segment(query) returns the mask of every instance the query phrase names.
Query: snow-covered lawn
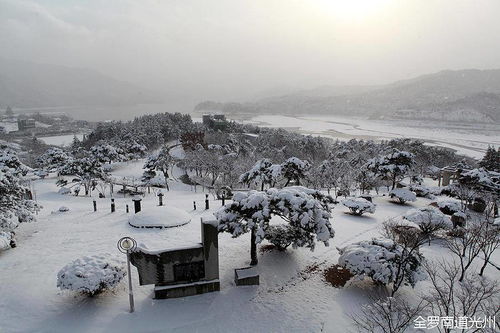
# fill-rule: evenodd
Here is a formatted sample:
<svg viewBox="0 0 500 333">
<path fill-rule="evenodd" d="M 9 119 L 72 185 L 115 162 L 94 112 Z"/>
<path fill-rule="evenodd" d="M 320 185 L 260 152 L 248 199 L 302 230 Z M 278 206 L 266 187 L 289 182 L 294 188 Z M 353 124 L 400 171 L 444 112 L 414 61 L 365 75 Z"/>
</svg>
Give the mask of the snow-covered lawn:
<svg viewBox="0 0 500 333">
<path fill-rule="evenodd" d="M 93 213 L 92 198 L 59 195 L 54 178 L 35 181 L 37 199 L 44 207 L 36 223 L 21 225 L 17 232 L 19 247 L 0 253 L 0 332 L 319 332 L 346 332 L 351 323 L 347 315 L 368 300 L 369 291 L 376 288 L 368 281 L 338 289 L 332 287 L 323 281 L 322 270 L 336 263 L 339 256 L 336 247 L 344 246 L 354 241 L 366 240 L 378 235 L 379 228 L 384 220 L 404 214 L 407 210 L 428 205 L 432 201 L 420 198 L 415 202 L 404 205 L 393 204 L 387 196 L 373 198 L 378 210 L 368 216 L 353 216 L 346 214 L 342 204 L 334 208 L 332 223 L 336 234 L 329 248 L 319 243 L 314 252 L 304 249 L 259 253 L 260 286 L 235 287 L 234 282 L 234 269 L 247 266 L 250 260 L 250 234 L 234 239 L 226 232 L 219 235 L 221 291 L 179 299 L 152 300 L 153 286 L 139 286 L 137 273 L 134 267 L 132 274 L 137 312 L 128 314 L 128 299 L 125 278 L 115 290 L 90 298 L 58 289 L 56 285 L 57 272 L 67 264 L 78 258 L 109 253 L 124 260 L 124 255 L 117 251 L 116 243 L 122 236 L 131 236 L 151 250 L 191 245 L 200 241 L 200 217 L 210 217 L 221 206 L 220 201 L 211 201 L 211 210 L 203 210 L 205 193 L 191 191 L 191 187 L 173 181 L 170 192 L 165 192 L 164 202 L 188 213 L 192 221 L 184 226 L 166 229 L 137 229 L 128 225 L 125 205 L 129 203 L 132 215 L 133 207 L 131 199 L 116 195 L 116 213 L 110 213 L 110 199 L 97 199 L 98 211 Z M 120 168 L 116 175 L 140 177 L 136 169 L 139 161 Z M 144 212 L 157 206 L 158 200 L 152 192 L 144 198 L 142 204 Z M 443 255 L 445 250 L 436 243 L 429 247 L 424 247 L 423 252 L 431 257 Z M 51 214 L 62 206 L 68 207 L 70 211 Z M 499 274 L 488 267 L 487 274 Z M 193 201 L 197 202 L 198 210 L 193 211 Z M 314 265 L 320 265 L 318 270 L 310 269 Z M 409 289 L 403 288 L 402 293 L 410 293 Z"/>
</svg>

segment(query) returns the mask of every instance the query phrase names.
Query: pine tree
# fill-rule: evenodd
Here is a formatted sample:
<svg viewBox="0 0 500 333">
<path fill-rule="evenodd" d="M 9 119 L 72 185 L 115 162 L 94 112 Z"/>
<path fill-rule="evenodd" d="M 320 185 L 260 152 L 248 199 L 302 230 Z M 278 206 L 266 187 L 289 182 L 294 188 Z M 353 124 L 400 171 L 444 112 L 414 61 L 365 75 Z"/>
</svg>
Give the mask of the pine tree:
<svg viewBox="0 0 500 333">
<path fill-rule="evenodd" d="M 148 180 L 152 179 L 156 175 L 155 171 L 159 171 L 163 174 L 165 181 L 166 188 L 169 190 L 168 182 L 169 176 L 169 170 L 173 163 L 173 158 L 169 152 L 172 147 L 164 147 L 157 153 L 153 154 L 148 157 L 143 167 L 144 171 L 143 178 L 144 180 Z"/>
<path fill-rule="evenodd" d="M 479 162 L 479 166 L 486 169 L 490 171 L 500 172 L 500 148 L 496 151 L 493 146 L 488 146 L 488 148 L 483 159 Z"/>
</svg>

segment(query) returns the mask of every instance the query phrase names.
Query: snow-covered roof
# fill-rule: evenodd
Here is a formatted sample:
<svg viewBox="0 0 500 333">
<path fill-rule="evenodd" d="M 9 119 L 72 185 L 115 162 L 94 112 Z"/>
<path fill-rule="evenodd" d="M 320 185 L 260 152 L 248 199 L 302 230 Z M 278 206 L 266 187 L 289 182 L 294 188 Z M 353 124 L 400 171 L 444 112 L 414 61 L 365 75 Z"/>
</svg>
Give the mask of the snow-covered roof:
<svg viewBox="0 0 500 333">
<path fill-rule="evenodd" d="M 186 212 L 180 209 L 170 206 L 158 206 L 160 207 L 149 208 L 144 211 L 142 211 L 129 217 L 128 221 L 131 226 L 141 228 L 148 228 L 152 227 L 163 228 L 175 227 L 185 225 L 191 221 L 191 216 Z"/>
</svg>

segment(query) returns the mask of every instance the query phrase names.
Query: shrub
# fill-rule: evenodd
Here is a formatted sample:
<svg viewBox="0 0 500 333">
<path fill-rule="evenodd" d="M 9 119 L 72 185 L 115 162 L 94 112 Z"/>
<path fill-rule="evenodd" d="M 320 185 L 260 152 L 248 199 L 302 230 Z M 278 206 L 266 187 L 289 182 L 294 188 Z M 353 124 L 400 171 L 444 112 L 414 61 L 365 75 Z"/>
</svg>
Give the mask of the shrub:
<svg viewBox="0 0 500 333">
<path fill-rule="evenodd" d="M 75 291 L 91 296 L 93 296 L 116 286 L 126 274 L 123 262 L 108 256 L 98 255 L 88 256 L 77 259 L 63 267 L 59 272 L 57 276 L 57 288 Z"/>
<path fill-rule="evenodd" d="M 350 214 L 359 216 L 366 212 L 373 213 L 375 212 L 376 205 L 369 201 L 363 198 L 348 198 L 344 200 L 343 199 L 342 204 L 345 206 L 350 209 Z"/>
<path fill-rule="evenodd" d="M 448 215 L 452 215 L 457 212 L 461 211 L 461 205 L 460 201 L 452 199 L 443 199 L 445 200 L 440 200 L 436 202 L 431 203 L 431 205 L 438 207 L 443 213 Z"/>
<path fill-rule="evenodd" d="M 264 238 L 274 245 L 278 250 L 282 251 L 286 250 L 287 247 L 291 245 L 294 240 L 294 236 L 293 229 L 288 225 L 279 225 L 275 226 L 269 226 L 269 227 Z"/>
<path fill-rule="evenodd" d="M 389 194 L 392 199 L 396 199 L 400 202 L 399 203 L 403 204 L 407 202 L 411 202 L 416 201 L 416 194 L 413 192 L 405 188 L 398 188 L 393 190 L 392 189 L 389 193 Z"/>
</svg>

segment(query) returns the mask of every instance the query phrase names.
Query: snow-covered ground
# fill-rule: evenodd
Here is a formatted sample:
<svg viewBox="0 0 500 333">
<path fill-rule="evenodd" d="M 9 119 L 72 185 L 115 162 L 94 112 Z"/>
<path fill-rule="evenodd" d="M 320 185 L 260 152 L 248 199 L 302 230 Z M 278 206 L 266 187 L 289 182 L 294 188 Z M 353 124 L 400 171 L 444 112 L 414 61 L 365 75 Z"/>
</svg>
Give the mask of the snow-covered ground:
<svg viewBox="0 0 500 333">
<path fill-rule="evenodd" d="M 377 140 L 397 138 L 415 138 L 423 140 L 431 145 L 437 145 L 454 149 L 459 153 L 476 158 L 482 158 L 488 146 L 492 145 L 496 148 L 500 146 L 500 124 L 444 123 L 438 121 L 428 122 L 412 120 L 403 121 L 371 120 L 364 118 L 352 118 L 337 116 L 296 116 L 260 115 L 244 122 L 266 127 L 280 127 L 294 129 L 305 134 L 327 136 L 335 139 L 346 140 L 353 138 L 373 139 Z"/>
<path fill-rule="evenodd" d="M 83 136 L 83 134 L 70 134 L 68 135 L 51 136 L 45 137 L 40 137 L 39 139 L 46 143 L 46 144 L 60 146 L 70 146 L 75 136 L 80 140 L 82 140 Z"/>
<path fill-rule="evenodd" d="M 128 225 L 125 204 L 132 206 L 132 199 L 116 196 L 116 213 L 110 213 L 110 199 L 97 199 L 98 211 L 93 213 L 92 198 L 57 194 L 56 179 L 37 180 L 34 185 L 38 200 L 44 207 L 35 223 L 21 225 L 17 230 L 18 248 L 0 253 L 0 332 L 233 332 L 346 332 L 352 323 L 347 315 L 368 301 L 368 294 L 376 288 L 369 281 L 359 282 L 337 290 L 322 280 L 322 270 L 338 262 L 337 247 L 376 236 L 383 221 L 389 218 L 402 215 L 409 209 L 428 205 L 431 200 L 419 198 L 416 202 L 405 205 L 394 204 L 386 197 L 374 197 L 377 208 L 375 213 L 360 217 L 345 214 L 346 208 L 339 204 L 335 207 L 332 220 L 336 235 L 328 248 L 319 243 L 314 252 L 304 249 L 259 253 L 260 286 L 236 287 L 233 281 L 235 268 L 249 266 L 250 235 L 234 238 L 225 233 L 219 235 L 221 291 L 177 299 L 153 300 L 153 286 L 139 286 L 137 273 L 134 267 L 132 275 L 136 305 L 136 313 L 128 314 L 128 298 L 125 280 L 115 290 L 90 298 L 56 288 L 57 271 L 79 257 L 109 253 L 124 259 L 124 255 L 117 251 L 116 243 L 122 236 L 131 236 L 152 250 L 186 246 L 200 241 L 200 217 L 210 217 L 222 204 L 211 197 L 211 210 L 202 210 L 205 193 L 192 191 L 191 187 L 174 181 L 163 199 L 167 206 L 157 207 L 157 199 L 152 192 L 142 202 L 144 212 L 153 208 L 167 210 L 170 205 L 187 212 L 191 217 L 191 222 L 183 226 L 166 229 L 137 229 Z M 143 160 L 122 165 L 112 172 L 117 176 L 140 176 L 138 165 L 142 165 Z M 446 252 L 440 245 L 434 244 L 422 250 L 429 257 L 439 256 Z M 53 213 L 62 206 L 68 207 L 70 211 Z M 492 276 L 499 273 L 489 267 L 486 273 Z M 198 210 L 193 211 L 193 200 L 198 202 Z M 405 287 L 401 292 L 411 294 L 412 290 Z M 319 270 L 310 268 L 319 264 Z"/>
</svg>

